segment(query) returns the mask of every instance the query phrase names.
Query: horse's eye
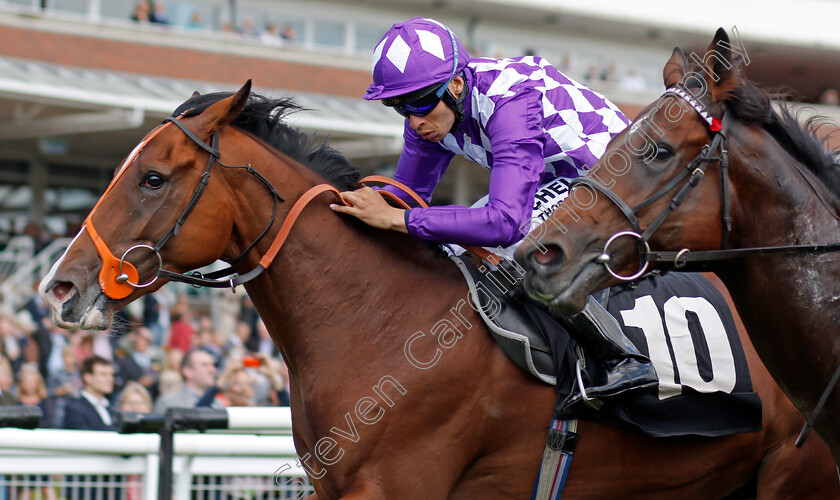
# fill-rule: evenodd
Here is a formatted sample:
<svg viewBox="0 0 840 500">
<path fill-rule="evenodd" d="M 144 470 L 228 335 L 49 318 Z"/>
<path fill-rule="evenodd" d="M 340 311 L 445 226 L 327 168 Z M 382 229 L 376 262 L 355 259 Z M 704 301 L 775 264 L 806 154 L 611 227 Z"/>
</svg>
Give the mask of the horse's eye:
<svg viewBox="0 0 840 500">
<path fill-rule="evenodd" d="M 654 156 L 653 154 L 653 159 L 659 161 L 664 161 L 669 159 L 673 156 L 673 152 L 671 148 L 667 145 L 661 143 L 656 145 L 656 150 Z"/>
<path fill-rule="evenodd" d="M 143 179 L 140 186 L 153 189 L 157 189 L 161 187 L 164 183 L 163 177 L 156 173 L 152 172 L 147 174 Z"/>
</svg>

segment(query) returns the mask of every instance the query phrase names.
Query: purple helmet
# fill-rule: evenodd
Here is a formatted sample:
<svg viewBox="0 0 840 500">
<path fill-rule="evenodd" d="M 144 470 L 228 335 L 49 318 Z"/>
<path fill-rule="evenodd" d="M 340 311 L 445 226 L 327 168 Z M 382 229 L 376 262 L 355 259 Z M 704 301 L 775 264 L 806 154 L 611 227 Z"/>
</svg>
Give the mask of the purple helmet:
<svg viewBox="0 0 840 500">
<path fill-rule="evenodd" d="M 372 65 L 373 82 L 366 91 L 364 99 L 368 100 L 383 99 L 405 95 L 432 85 L 446 82 L 461 72 L 470 60 L 469 55 L 455 35 L 443 24 L 433 19 L 416 17 L 403 22 L 394 24 L 377 45 L 374 51 Z"/>
</svg>

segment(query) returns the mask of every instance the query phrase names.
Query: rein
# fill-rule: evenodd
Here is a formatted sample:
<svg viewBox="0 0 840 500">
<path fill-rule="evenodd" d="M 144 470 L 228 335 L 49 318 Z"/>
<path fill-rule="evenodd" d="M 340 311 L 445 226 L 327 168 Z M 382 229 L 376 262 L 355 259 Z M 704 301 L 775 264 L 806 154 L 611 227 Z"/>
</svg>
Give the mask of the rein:
<svg viewBox="0 0 840 500">
<path fill-rule="evenodd" d="M 85 227 L 95 246 L 103 263 L 99 276 L 100 287 L 105 295 L 116 300 L 124 299 L 136 289 L 150 286 L 159 278 L 185 283 L 198 287 L 228 288 L 232 289 L 257 277 L 270 266 L 304 208 L 319 195 L 326 192 L 333 192 L 342 204 L 347 204 L 337 189 L 330 184 L 319 184 L 306 191 L 293 205 L 266 253 L 261 257 L 257 266 L 247 273 L 238 274 L 232 265 L 224 269 L 204 274 L 194 271 L 190 273 L 178 273 L 164 269 L 160 250 L 173 236 L 177 236 L 186 220 L 203 195 L 209 180 L 212 168 L 216 163 L 225 168 L 241 168 L 261 182 L 272 195 L 274 206 L 271 219 L 263 230 L 232 263 L 241 259 L 268 233 L 276 218 L 279 202 L 285 201 L 268 180 L 252 168 L 250 164 L 239 166 L 227 165 L 220 161 L 221 155 L 218 148 L 219 132 L 215 132 L 211 138 L 211 145 L 207 145 L 181 122 L 179 117 L 165 119 L 162 125 L 151 132 L 135 149 L 86 219 Z M 99 205 L 131 163 L 148 143 L 170 124 L 174 124 L 194 143 L 209 154 L 207 165 L 195 190 L 176 221 L 155 245 L 141 244 L 134 245 L 124 252 L 121 258 L 115 257 L 95 229 L 92 218 Z M 139 283 L 139 273 L 134 265 L 125 259 L 131 252 L 143 248 L 157 256 L 158 268 L 153 278 L 145 283 Z M 358 183 L 375 182 L 387 184 L 402 190 L 419 205 L 424 208 L 429 206 L 411 188 L 390 178 L 372 175 L 361 179 Z M 477 247 L 464 247 L 495 266 L 501 262 L 499 257 L 483 248 Z M 391 192 L 380 190 L 381 195 L 405 208 L 411 209 L 407 203 Z"/>
</svg>

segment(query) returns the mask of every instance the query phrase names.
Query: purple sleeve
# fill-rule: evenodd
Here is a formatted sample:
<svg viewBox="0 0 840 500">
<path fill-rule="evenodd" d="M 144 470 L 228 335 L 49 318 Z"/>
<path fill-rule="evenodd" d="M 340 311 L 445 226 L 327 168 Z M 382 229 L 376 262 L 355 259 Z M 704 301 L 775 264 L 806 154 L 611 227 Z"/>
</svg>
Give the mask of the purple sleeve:
<svg viewBox="0 0 840 500">
<path fill-rule="evenodd" d="M 484 207 L 468 208 L 457 206 L 439 206 L 426 209 L 412 209 L 407 216 L 409 234 L 420 239 L 465 245 L 498 246 L 506 247 L 518 241 L 525 235 L 519 229 L 530 221 L 535 194 L 545 167 L 542 123 L 543 111 L 539 92 L 521 92 L 513 96 L 498 101 L 485 131 L 491 142 L 493 159 L 488 202 Z"/>
<path fill-rule="evenodd" d="M 455 154 L 443 148 L 439 144 L 425 141 L 419 137 L 406 119 L 404 129 L 404 146 L 394 175 L 394 179 L 410 187 L 423 199 L 428 203 L 430 201 L 435 188 L 448 167 Z M 382 188 L 395 194 L 405 201 L 412 203 L 410 198 L 400 189 L 387 186 Z"/>
</svg>

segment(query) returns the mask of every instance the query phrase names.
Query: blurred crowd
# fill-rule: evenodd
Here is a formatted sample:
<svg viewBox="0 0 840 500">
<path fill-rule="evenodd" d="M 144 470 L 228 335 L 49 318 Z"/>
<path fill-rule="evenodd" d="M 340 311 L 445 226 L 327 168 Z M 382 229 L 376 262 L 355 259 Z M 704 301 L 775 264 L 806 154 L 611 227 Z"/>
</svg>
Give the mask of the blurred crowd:
<svg viewBox="0 0 840 500">
<path fill-rule="evenodd" d="M 267 45 L 277 46 L 298 43 L 298 37 L 292 24 L 286 24 L 281 28 L 277 22 L 269 21 L 263 26 L 258 26 L 252 17 L 245 17 L 238 23 L 234 25 L 229 22 L 223 22 L 218 26 L 214 26 L 203 19 L 199 10 L 193 9 L 187 23 L 180 27 L 189 29 L 202 30 L 210 30 L 214 29 L 227 34 L 258 39 Z M 130 17 L 134 21 L 142 23 L 149 23 L 163 25 L 173 24 L 168 16 L 165 2 L 158 0 L 138 0 Z"/>
<path fill-rule="evenodd" d="M 289 404 L 289 374 L 266 328 L 247 297 L 223 330 L 216 327 L 208 314 L 199 313 L 185 295 L 178 295 L 164 287 L 116 314 L 112 328 L 106 332 L 68 331 L 54 325 L 40 297 L 34 292 L 20 311 L 0 311 L 0 405 L 38 405 L 43 413 L 42 427 L 97 430 L 115 430 L 116 411 L 131 411 L 162 414 L 171 407 L 277 406 Z"/>
</svg>

